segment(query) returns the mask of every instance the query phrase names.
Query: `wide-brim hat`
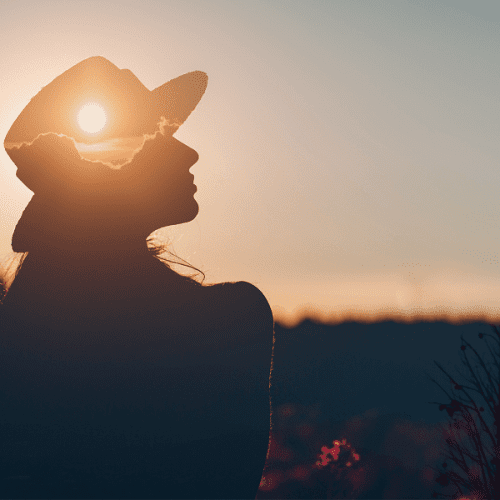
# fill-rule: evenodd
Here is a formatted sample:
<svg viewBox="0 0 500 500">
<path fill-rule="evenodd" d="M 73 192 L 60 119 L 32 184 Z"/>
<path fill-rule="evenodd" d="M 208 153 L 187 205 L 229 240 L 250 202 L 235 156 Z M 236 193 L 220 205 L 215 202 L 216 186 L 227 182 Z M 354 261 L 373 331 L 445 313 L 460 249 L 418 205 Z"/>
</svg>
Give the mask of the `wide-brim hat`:
<svg viewBox="0 0 500 500">
<path fill-rule="evenodd" d="M 92 143 L 116 138 L 135 137 L 154 133 L 158 128 L 158 123 L 163 116 L 167 121 L 167 133 L 173 134 L 195 108 L 205 91 L 208 79 L 206 73 L 199 71 L 190 72 L 171 80 L 152 91 L 148 90 L 129 69 L 120 69 L 104 57 L 96 56 L 81 61 L 57 77 L 36 94 L 14 122 L 5 139 L 5 146 L 33 141 L 39 134 L 52 132 L 69 136 L 80 142 Z M 106 114 L 106 124 L 98 134 L 87 134 L 78 126 L 77 113 L 87 103 L 95 103 L 102 107 Z"/>
<path fill-rule="evenodd" d="M 5 149 L 18 168 L 17 176 L 35 194 L 24 211 L 13 235 L 12 245 L 15 252 L 31 251 L 35 248 L 59 248 L 65 250 L 79 248 L 102 247 L 103 242 L 123 245 L 131 228 L 131 219 L 127 203 L 129 190 L 122 198 L 120 189 L 141 177 L 141 169 L 150 164 L 144 157 L 144 144 L 162 144 L 161 136 L 172 135 L 195 108 L 205 91 L 208 78 L 204 72 L 194 71 L 173 79 L 150 92 L 130 70 L 119 68 L 103 57 L 91 57 L 73 66 L 44 87 L 31 100 L 12 125 L 5 139 Z M 107 168 L 110 164 L 84 158 L 76 145 L 83 143 L 100 148 L 102 144 L 114 144 L 120 139 L 127 144 L 130 138 L 139 138 L 139 161 L 132 166 L 138 167 L 131 179 L 131 167 L 120 170 Z M 106 113 L 106 122 L 103 128 L 91 134 L 85 132 L 78 124 L 78 114 L 86 104 L 98 104 Z M 150 161 L 155 167 L 157 159 L 154 155 Z"/>
</svg>

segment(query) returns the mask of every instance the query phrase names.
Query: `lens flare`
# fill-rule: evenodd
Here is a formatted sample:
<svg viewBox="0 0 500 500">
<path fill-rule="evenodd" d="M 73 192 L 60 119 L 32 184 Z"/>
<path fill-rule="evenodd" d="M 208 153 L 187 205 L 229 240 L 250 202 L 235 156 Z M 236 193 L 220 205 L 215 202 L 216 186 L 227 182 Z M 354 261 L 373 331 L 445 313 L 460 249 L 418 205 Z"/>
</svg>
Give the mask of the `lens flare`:
<svg viewBox="0 0 500 500">
<path fill-rule="evenodd" d="M 103 108 L 99 104 L 93 103 L 88 103 L 81 108 L 78 114 L 77 121 L 82 130 L 88 133 L 93 134 L 97 133 L 103 128 L 106 123 L 106 114 Z"/>
</svg>

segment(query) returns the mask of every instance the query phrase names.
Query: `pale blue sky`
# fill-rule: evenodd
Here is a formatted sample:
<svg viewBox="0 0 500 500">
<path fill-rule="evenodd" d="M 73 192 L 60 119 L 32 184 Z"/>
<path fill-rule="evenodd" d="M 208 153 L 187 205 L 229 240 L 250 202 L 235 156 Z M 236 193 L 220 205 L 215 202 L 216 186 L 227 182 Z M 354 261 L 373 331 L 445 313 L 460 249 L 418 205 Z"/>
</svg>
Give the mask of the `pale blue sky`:
<svg viewBox="0 0 500 500">
<path fill-rule="evenodd" d="M 199 106 L 175 136 L 198 151 L 201 160 L 193 167 L 200 211 L 195 221 L 160 232 L 173 238 L 175 252 L 206 272 L 208 281 L 248 280 L 260 287 L 278 314 L 289 313 L 308 304 L 325 313 L 350 309 L 362 314 L 385 307 L 410 311 L 412 307 L 443 307 L 448 313 L 500 310 L 500 270 L 497 250 L 500 176 L 499 168 L 500 4 L 494 1 L 250 1 L 141 1 L 21 1 L 0 4 L 0 44 L 3 50 L 0 77 L 0 132 L 3 137 L 31 97 L 55 77 L 87 56 L 102 55 L 120 67 L 131 69 L 150 90 L 187 71 L 202 70 L 209 74 L 208 88 Z M 15 168 L 3 149 L 0 153 L 0 255 L 9 252 L 12 231 L 32 193 L 15 178 Z"/>
</svg>

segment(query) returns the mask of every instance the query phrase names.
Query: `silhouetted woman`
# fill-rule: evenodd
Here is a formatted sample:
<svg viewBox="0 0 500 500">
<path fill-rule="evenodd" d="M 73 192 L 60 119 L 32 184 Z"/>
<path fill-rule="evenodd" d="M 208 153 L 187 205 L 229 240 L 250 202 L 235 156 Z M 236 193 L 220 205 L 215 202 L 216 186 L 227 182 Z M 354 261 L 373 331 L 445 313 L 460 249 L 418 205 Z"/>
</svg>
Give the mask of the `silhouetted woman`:
<svg viewBox="0 0 500 500">
<path fill-rule="evenodd" d="M 198 153 L 171 136 L 194 108 L 206 88 L 206 74 L 199 72 L 186 74 L 150 92 L 127 70 L 120 70 L 102 57 L 93 57 L 78 64 L 50 83 L 31 101 L 9 131 L 4 146 L 18 168 L 17 176 L 35 193 L 17 225 L 12 242 L 14 252 L 28 252 L 1 306 L 0 369 L 0 493 L 10 498 L 255 498 L 268 450 L 270 419 L 269 385 L 273 342 L 273 317 L 266 299 L 258 289 L 245 281 L 204 286 L 171 270 L 145 241 L 157 228 L 192 221 L 198 212 L 192 174 L 188 171 L 198 159 Z M 98 102 L 108 113 L 108 123 L 101 134 L 91 136 L 100 151 L 112 156 L 121 147 L 125 156 L 132 137 L 143 139 L 124 161 L 84 160 L 82 132 L 74 126 L 74 115 L 83 102 Z"/>
</svg>

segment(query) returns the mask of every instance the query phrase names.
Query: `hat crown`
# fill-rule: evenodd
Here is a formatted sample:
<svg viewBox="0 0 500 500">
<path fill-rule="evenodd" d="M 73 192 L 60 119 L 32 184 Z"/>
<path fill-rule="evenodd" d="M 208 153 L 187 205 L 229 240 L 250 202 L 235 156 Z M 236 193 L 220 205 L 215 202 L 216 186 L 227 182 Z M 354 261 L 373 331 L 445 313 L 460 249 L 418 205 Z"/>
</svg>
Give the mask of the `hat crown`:
<svg viewBox="0 0 500 500">
<path fill-rule="evenodd" d="M 51 132 L 66 135 L 73 138 L 78 142 L 93 142 L 118 137 L 138 136 L 152 132 L 159 118 L 152 116 L 153 110 L 149 91 L 130 70 L 121 70 L 103 57 L 97 56 L 83 60 L 57 77 L 32 98 L 30 102 L 14 122 L 5 139 L 6 143 L 30 142 L 40 134 Z M 98 103 L 105 109 L 108 119 L 106 126 L 101 133 L 91 137 L 79 128 L 76 118 L 81 107 L 90 102 Z"/>
</svg>

